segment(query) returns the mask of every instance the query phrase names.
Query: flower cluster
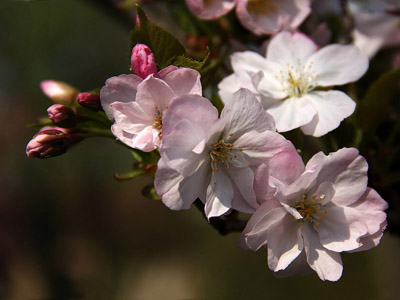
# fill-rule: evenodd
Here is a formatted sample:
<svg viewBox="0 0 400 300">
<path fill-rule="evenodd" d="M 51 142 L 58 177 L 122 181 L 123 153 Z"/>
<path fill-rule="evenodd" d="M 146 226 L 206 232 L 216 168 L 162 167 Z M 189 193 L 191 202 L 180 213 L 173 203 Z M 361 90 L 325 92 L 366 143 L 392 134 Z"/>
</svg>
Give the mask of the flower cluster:
<svg viewBox="0 0 400 300">
<path fill-rule="evenodd" d="M 368 187 L 367 162 L 355 147 L 340 148 L 337 144 L 328 155 L 318 151 L 305 166 L 301 154 L 303 145 L 290 140 L 282 134 L 290 131 L 314 141 L 338 128 L 343 120 L 354 114 L 356 103 L 344 88 L 333 89 L 359 80 L 367 71 L 369 64 L 368 55 L 361 53 L 356 45 L 331 44 L 321 48 L 310 36 L 295 30 L 311 11 L 309 0 L 258 1 L 248 0 L 186 0 L 189 9 L 198 17 L 209 20 L 221 17 L 236 6 L 236 13 L 242 24 L 256 34 L 275 34 L 266 43 L 262 55 L 254 51 L 234 52 L 230 57 L 233 73 L 224 77 L 212 88 L 205 89 L 206 78 L 222 61 L 203 69 L 206 59 L 199 61 L 188 58 L 179 42 L 147 19 L 139 8 L 138 26 L 132 33 L 131 73 L 108 78 L 100 90 L 81 93 L 64 83 L 49 81 L 42 82 L 42 90 L 53 101 L 42 129 L 27 146 L 28 157 L 46 158 L 64 153 L 70 145 L 90 136 L 109 136 L 128 148 L 139 162 L 131 174 L 121 177 L 130 178 L 146 174 L 154 177 L 154 184 L 151 188 L 168 208 L 175 210 L 189 209 L 194 202 L 199 203 L 209 223 L 215 218 L 227 218 L 237 212 L 251 215 L 242 230 L 239 243 L 242 248 L 255 250 L 267 246 L 269 269 L 285 276 L 315 271 L 322 280 L 337 281 L 342 275 L 341 252 L 354 252 L 366 250 L 378 245 L 387 224 L 385 210 L 389 207 L 374 188 Z"/>
</svg>

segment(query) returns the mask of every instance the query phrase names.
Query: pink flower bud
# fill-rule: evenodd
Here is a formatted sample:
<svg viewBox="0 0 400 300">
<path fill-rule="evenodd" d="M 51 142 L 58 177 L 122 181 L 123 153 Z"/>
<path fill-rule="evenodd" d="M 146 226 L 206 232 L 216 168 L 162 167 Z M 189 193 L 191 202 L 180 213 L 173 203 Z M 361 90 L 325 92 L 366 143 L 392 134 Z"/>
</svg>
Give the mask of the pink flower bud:
<svg viewBox="0 0 400 300">
<path fill-rule="evenodd" d="M 69 145 L 70 145 L 70 141 L 67 134 L 61 130 L 55 129 L 45 129 L 36 134 L 33 138 L 28 144 L 26 150 L 27 157 L 47 158 L 55 156 L 60 155 L 66 152 Z"/>
<path fill-rule="evenodd" d="M 49 119 L 56 125 L 59 126 L 67 128 L 72 127 L 76 124 L 76 114 L 75 109 L 61 104 L 54 104 L 47 109 Z"/>
<path fill-rule="evenodd" d="M 82 106 L 90 109 L 96 111 L 98 111 L 102 109 L 100 101 L 100 96 L 98 95 L 87 92 L 83 92 L 83 93 L 78 94 L 77 99 L 78 103 Z"/>
<path fill-rule="evenodd" d="M 150 48 L 143 44 L 137 44 L 132 50 L 131 60 L 131 64 L 133 73 L 144 79 L 149 75 L 157 73 L 157 68 L 154 56 Z"/>
<path fill-rule="evenodd" d="M 44 94 L 51 99 L 53 103 L 58 103 L 66 105 L 72 105 L 75 100 L 78 93 L 78 90 L 71 86 L 63 82 L 52 80 L 45 80 L 40 83 L 40 86 Z"/>
</svg>

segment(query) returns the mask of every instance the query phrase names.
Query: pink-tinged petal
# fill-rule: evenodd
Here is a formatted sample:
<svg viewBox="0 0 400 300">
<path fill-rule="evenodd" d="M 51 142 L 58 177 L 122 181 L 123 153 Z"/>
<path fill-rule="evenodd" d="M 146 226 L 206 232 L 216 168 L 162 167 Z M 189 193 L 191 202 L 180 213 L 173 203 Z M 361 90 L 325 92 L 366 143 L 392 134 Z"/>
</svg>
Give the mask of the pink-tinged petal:
<svg viewBox="0 0 400 300">
<path fill-rule="evenodd" d="M 175 93 L 178 96 L 190 94 L 202 96 L 202 88 L 200 80 L 200 73 L 195 70 L 186 68 L 181 68 L 174 71 L 170 72 L 163 77 L 163 79 Z"/>
<path fill-rule="evenodd" d="M 383 235 L 383 231 L 386 229 L 387 223 L 385 220 L 380 226 L 380 230 L 375 233 L 371 235 L 367 235 L 361 238 L 360 241 L 362 245 L 362 246 L 356 249 L 349 251 L 347 251 L 351 253 L 356 252 L 365 251 L 375 247 L 379 244 L 381 239 Z"/>
<path fill-rule="evenodd" d="M 286 66 L 288 63 L 296 67 L 298 66 L 299 59 L 302 64 L 305 64 L 308 58 L 314 53 L 318 50 L 317 45 L 307 36 L 299 32 L 292 33 L 288 32 L 281 32 L 272 38 L 267 50 L 267 59 L 278 63 L 282 66 Z"/>
<path fill-rule="evenodd" d="M 351 98 L 341 91 L 332 90 L 330 91 L 314 91 L 306 96 L 313 105 L 317 112 L 312 121 L 300 127 L 304 134 L 319 137 L 335 129 L 339 126 L 343 119 L 348 117 L 354 112 L 356 104 Z"/>
<path fill-rule="evenodd" d="M 314 164 L 311 168 L 307 168 L 293 183 L 288 186 L 286 186 L 278 191 L 279 197 L 280 202 L 284 203 L 290 206 L 294 207 L 294 203 L 302 198 L 303 195 L 308 193 L 308 192 L 316 183 L 318 179 L 320 170 L 323 164 Z"/>
<path fill-rule="evenodd" d="M 157 192 L 162 198 L 163 203 L 169 208 L 173 210 L 189 209 L 192 203 L 198 198 L 201 198 L 205 202 L 205 197 L 204 192 L 207 186 L 208 166 L 204 166 L 191 176 L 185 178 L 175 171 L 167 167 L 162 159 L 160 159 L 158 165 L 154 183 Z"/>
<path fill-rule="evenodd" d="M 133 139 L 135 135 L 124 131 L 117 125 L 119 124 L 114 124 L 111 126 L 111 130 L 114 136 L 119 140 L 129 146 L 133 148 Z"/>
<path fill-rule="evenodd" d="M 313 271 L 310 267 L 307 261 L 307 257 L 305 253 L 305 251 L 302 251 L 300 255 L 285 269 L 277 272 L 273 274 L 278 278 L 284 278 L 294 276 L 299 276 L 308 274 L 313 272 Z"/>
<path fill-rule="evenodd" d="M 294 150 L 293 144 L 287 140 L 281 135 L 275 132 L 271 131 L 265 131 L 260 133 L 256 131 L 251 131 L 244 134 L 237 139 L 234 143 L 235 147 L 242 149 L 242 153 L 244 154 L 245 160 L 249 162 L 250 165 L 258 165 L 264 162 L 278 153 L 288 150 Z"/>
<path fill-rule="evenodd" d="M 225 124 L 224 136 L 227 136 L 227 141 L 231 140 L 235 140 L 246 132 L 253 130 L 260 132 L 267 130 L 275 131 L 274 119 L 268 114 L 265 111 L 254 95 L 248 89 L 241 89 L 235 93 L 231 102 L 227 103 L 221 113 L 221 119 L 224 120 Z"/>
<path fill-rule="evenodd" d="M 386 221 L 386 213 L 384 212 L 388 207 L 387 202 L 381 198 L 379 194 L 372 188 L 367 188 L 364 194 L 358 201 L 351 205 L 351 207 L 363 213 L 363 215 L 368 227 L 368 233 L 371 235 L 381 230 L 381 224 Z"/>
<path fill-rule="evenodd" d="M 169 66 L 168 66 L 163 69 L 162 69 L 154 75 L 156 78 L 163 79 L 171 72 L 180 69 L 177 66 L 171 65 Z"/>
<path fill-rule="evenodd" d="M 306 169 L 311 168 L 315 165 L 323 165 L 319 173 L 317 185 L 318 184 L 325 181 L 333 182 L 335 190 L 335 195 L 331 201 L 337 205 L 342 206 L 347 206 L 352 204 L 358 200 L 364 193 L 367 187 L 367 183 L 368 179 L 367 174 L 368 165 L 365 159 L 359 155 L 358 150 L 354 148 L 342 148 L 336 152 L 331 153 L 327 156 L 320 152 L 313 156 L 307 164 Z"/>
<path fill-rule="evenodd" d="M 140 150 L 145 152 L 149 152 L 153 151 L 156 147 L 160 146 L 161 141 L 159 135 L 159 131 L 152 126 L 146 126 L 141 132 L 134 136 L 132 143 L 133 147 Z"/>
<path fill-rule="evenodd" d="M 57 103 L 67 105 L 72 105 L 76 101 L 76 97 L 79 92 L 76 88 L 64 82 L 52 80 L 45 80 L 40 82 L 40 86 L 43 93 L 52 100 L 53 103 Z"/>
<path fill-rule="evenodd" d="M 316 190 L 315 193 L 312 191 L 310 191 L 310 194 L 315 195 L 316 199 L 318 199 L 318 201 L 319 205 L 323 206 L 327 204 L 331 201 L 335 194 L 335 191 L 334 184 L 326 181 L 321 183 Z"/>
<path fill-rule="evenodd" d="M 235 208 L 232 204 L 232 208 L 245 213 L 253 213 L 257 208 L 259 206 L 256 200 L 255 194 L 253 189 L 254 177 L 254 173 L 249 167 L 239 168 L 234 167 L 230 167 L 227 171 L 228 176 L 230 177 L 236 187 L 237 187 L 238 191 L 242 196 L 246 206 L 250 206 L 251 210 L 246 209 L 246 211 L 241 210 L 240 204 L 235 203 Z"/>
<path fill-rule="evenodd" d="M 252 4 L 249 0 L 238 0 L 236 11 L 238 17 L 243 26 L 258 35 L 275 33 L 281 30 L 297 28 L 304 20 L 310 12 L 310 0 L 292 0 L 268 2 Z"/>
<path fill-rule="evenodd" d="M 113 114 L 115 121 L 121 129 L 129 133 L 133 134 L 137 134 L 141 131 L 146 127 L 153 125 L 155 121 L 153 116 L 148 116 L 137 103 L 134 101 L 128 103 L 116 102 L 111 105 L 113 109 Z"/>
<path fill-rule="evenodd" d="M 176 95 L 168 84 L 162 80 L 150 75 L 137 87 L 137 95 L 136 100 L 143 110 L 149 115 L 154 115 L 159 111 L 163 111 L 168 107 L 172 100 Z"/>
<path fill-rule="evenodd" d="M 288 214 L 280 205 L 275 202 L 264 202 L 262 206 L 260 206 L 252 216 L 248 222 L 246 227 L 242 233 L 239 242 L 239 246 L 244 249 L 250 249 L 256 251 L 263 246 L 268 243 L 267 234 L 268 230 L 275 222 L 280 223 L 283 218 Z"/>
<path fill-rule="evenodd" d="M 345 207 L 327 207 L 327 213 L 320 212 L 319 216 L 323 216 L 323 220 L 320 221 L 320 225 L 315 227 L 315 229 L 318 233 L 321 244 L 327 249 L 337 252 L 347 251 L 359 248 L 361 245 L 359 241 L 361 237 L 365 235 L 368 231 L 367 225 L 363 218 L 363 213 L 353 208 Z"/>
<path fill-rule="evenodd" d="M 233 8 L 235 4 L 235 0 L 185 0 L 186 3 L 190 11 L 196 16 L 201 19 L 209 20 L 213 20 L 218 18 L 227 13 Z"/>
<path fill-rule="evenodd" d="M 231 202 L 234 195 L 232 184 L 230 178 L 226 175 L 224 171 L 220 170 L 212 173 L 211 181 L 207 189 L 207 198 L 205 206 L 205 213 L 208 219 L 215 217 L 220 216 L 226 213 L 231 207 Z"/>
<path fill-rule="evenodd" d="M 314 271 L 316 271 L 321 280 L 337 281 L 341 277 L 343 269 L 342 262 L 340 254 L 326 249 L 322 246 L 319 240 L 318 235 L 315 231 L 310 224 L 304 224 L 302 228 L 302 234 L 304 241 L 304 246 L 307 258 L 307 262 Z"/>
<path fill-rule="evenodd" d="M 292 183 L 304 172 L 305 168 L 303 161 L 301 157 L 294 147 L 291 149 L 285 150 L 275 155 L 269 160 L 268 165 L 270 175 L 286 185 L 290 185 Z"/>
<path fill-rule="evenodd" d="M 283 270 L 294 260 L 299 256 L 303 249 L 303 240 L 301 234 L 301 225 L 297 222 L 294 221 L 292 216 L 286 215 L 281 221 L 273 224 L 269 227 L 267 236 L 268 240 L 267 249 L 268 247 L 268 265 L 271 270 L 276 271 Z"/>
<path fill-rule="evenodd" d="M 277 102 L 271 107 L 266 107 L 266 111 L 272 115 L 275 121 L 277 130 L 279 132 L 286 132 L 302 126 L 309 123 L 313 119 L 317 112 L 314 106 L 310 100 L 306 96 L 301 98 L 290 98 Z"/>
<path fill-rule="evenodd" d="M 104 87 L 100 90 L 100 99 L 103 110 L 106 112 L 107 116 L 110 120 L 113 120 L 113 109 L 109 106 L 114 102 L 124 102 L 124 103 L 136 100 L 137 86 L 143 81 L 139 76 L 132 74 L 126 75 L 124 74 L 119 76 L 109 78 L 106 82 Z"/>
<path fill-rule="evenodd" d="M 324 47 L 311 56 L 308 60 L 306 68 L 312 64 L 311 72 L 316 78 L 316 85 L 323 86 L 341 85 L 358 80 L 367 70 L 369 65 L 369 61 L 367 56 L 361 54 L 357 47 L 352 45 L 339 45 L 335 44 Z"/>
<path fill-rule="evenodd" d="M 271 186 L 269 182 L 270 178 L 269 165 L 265 163 L 263 163 L 255 170 L 254 175 L 254 183 L 253 187 L 256 197 L 256 198 L 259 203 L 263 203 L 269 200 L 273 199 L 274 196 L 276 192 L 276 188 Z"/>
</svg>

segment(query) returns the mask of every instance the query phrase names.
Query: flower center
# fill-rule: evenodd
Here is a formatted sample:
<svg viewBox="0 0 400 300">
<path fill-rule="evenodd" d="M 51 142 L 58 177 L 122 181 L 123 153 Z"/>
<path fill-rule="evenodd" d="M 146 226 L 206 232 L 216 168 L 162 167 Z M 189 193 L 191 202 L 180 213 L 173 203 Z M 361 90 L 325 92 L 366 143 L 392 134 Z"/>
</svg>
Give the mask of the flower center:
<svg viewBox="0 0 400 300">
<path fill-rule="evenodd" d="M 159 108 L 158 106 L 155 107 L 156 113 L 154 113 L 155 122 L 153 123 L 153 127 L 159 130 L 159 136 L 162 137 L 162 116 L 163 116 L 162 112 Z"/>
<path fill-rule="evenodd" d="M 212 145 L 211 149 L 209 153 L 211 158 L 211 167 L 213 172 L 218 171 L 218 164 L 222 165 L 227 168 L 229 168 L 229 162 L 233 163 L 233 164 L 238 166 L 242 164 L 241 160 L 244 160 L 242 153 L 243 149 L 239 148 L 240 149 L 235 148 L 233 143 L 227 143 L 223 140 L 220 141 Z M 236 160 L 240 160 L 237 163 Z"/>
<path fill-rule="evenodd" d="M 278 6 L 273 2 L 276 2 L 280 0 L 249 0 L 247 1 L 247 5 L 246 7 L 249 12 L 252 13 L 263 15 L 271 15 L 269 14 L 274 13 L 278 10 Z"/>
<path fill-rule="evenodd" d="M 321 214 L 321 201 L 325 200 L 326 195 L 322 194 L 318 197 L 314 194 L 309 200 L 307 194 L 304 194 L 301 201 L 295 201 L 295 208 L 303 218 L 299 219 L 294 219 L 301 224 L 305 222 L 309 222 L 319 226 L 321 221 L 322 222 L 324 218 Z M 324 209 L 322 213 L 327 214 L 327 209 Z"/>
<path fill-rule="evenodd" d="M 284 92 L 290 97 L 294 97 L 299 98 L 310 92 L 317 87 L 318 83 L 316 80 L 320 74 L 315 75 L 311 73 L 313 62 L 310 63 L 307 67 L 303 65 L 300 59 L 297 59 L 297 65 L 295 66 L 288 63 L 287 66 L 286 72 L 283 70 L 281 70 L 279 75 L 275 76 L 276 79 L 280 80 L 281 85 Z"/>
</svg>

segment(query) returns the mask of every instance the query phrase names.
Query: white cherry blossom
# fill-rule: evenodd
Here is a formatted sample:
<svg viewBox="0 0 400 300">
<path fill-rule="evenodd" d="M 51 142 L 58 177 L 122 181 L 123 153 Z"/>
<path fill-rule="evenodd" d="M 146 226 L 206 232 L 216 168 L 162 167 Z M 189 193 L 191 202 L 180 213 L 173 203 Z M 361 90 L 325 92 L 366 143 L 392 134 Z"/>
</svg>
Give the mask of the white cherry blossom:
<svg viewBox="0 0 400 300">
<path fill-rule="evenodd" d="M 359 79 L 366 71 L 368 67 L 368 58 L 360 54 L 357 48 L 351 44 L 346 46 L 334 44 L 318 49 L 317 45 L 308 37 L 300 33 L 282 32 L 272 38 L 268 46 L 265 58 L 257 53 L 249 51 L 235 53 L 230 57 L 234 73 L 219 83 L 220 95 L 225 103 L 231 102 L 231 94 L 241 87 L 247 88 L 255 94 L 264 107 L 274 118 L 278 132 L 285 132 L 300 127 L 305 134 L 319 137 L 331 131 L 339 126 L 341 121 L 352 114 L 355 108 L 355 102 L 347 95 L 341 91 L 325 89 L 337 85 L 342 85 Z"/>
</svg>

